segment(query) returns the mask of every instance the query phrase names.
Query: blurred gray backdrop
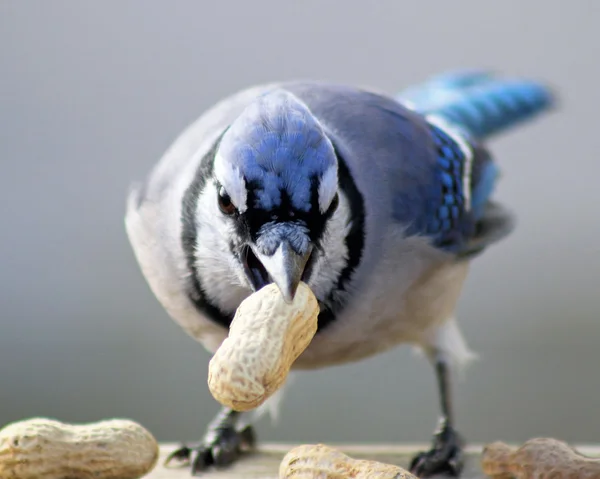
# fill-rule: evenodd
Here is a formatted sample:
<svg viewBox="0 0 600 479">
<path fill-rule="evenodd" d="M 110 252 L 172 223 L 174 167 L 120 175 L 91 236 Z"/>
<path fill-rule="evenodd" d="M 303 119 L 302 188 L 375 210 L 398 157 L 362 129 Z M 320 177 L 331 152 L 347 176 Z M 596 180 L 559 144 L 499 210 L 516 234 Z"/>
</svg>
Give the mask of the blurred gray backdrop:
<svg viewBox="0 0 600 479">
<path fill-rule="evenodd" d="M 143 177 L 182 129 L 219 98 L 254 83 L 281 79 L 314 78 L 372 86 L 393 93 L 444 69 L 475 66 L 541 79 L 554 86 L 562 99 L 559 111 L 495 140 L 491 145 L 504 171 L 496 196 L 519 213 L 516 233 L 475 262 L 460 305 L 459 318 L 468 342 L 481 356 L 457 386 L 456 408 L 460 428 L 470 441 L 519 440 L 547 434 L 574 442 L 600 442 L 598 399 L 600 395 L 600 188 L 598 114 L 600 107 L 600 3 L 593 0 L 566 2 L 555 0 L 484 2 L 313 1 L 131 1 L 1 0 L 0 5 L 0 204 L 2 208 L 0 238 L 0 424 L 40 414 L 74 422 L 121 416 L 140 420 L 163 441 L 196 440 L 218 407 L 206 387 L 208 354 L 167 317 L 143 280 L 128 243 L 123 222 L 128 184 Z M 438 401 L 433 374 L 427 362 L 404 347 L 361 363 L 298 375 L 287 395 L 278 425 L 262 420 L 258 429 L 262 440 L 301 441 L 428 441 L 437 418 Z"/>
</svg>

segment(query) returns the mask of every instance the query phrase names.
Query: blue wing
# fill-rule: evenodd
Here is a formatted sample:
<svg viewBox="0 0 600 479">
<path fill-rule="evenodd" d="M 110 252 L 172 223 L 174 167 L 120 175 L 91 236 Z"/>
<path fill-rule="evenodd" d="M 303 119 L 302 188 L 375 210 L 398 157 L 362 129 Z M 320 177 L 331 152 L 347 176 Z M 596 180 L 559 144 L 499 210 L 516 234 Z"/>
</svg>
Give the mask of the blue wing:
<svg viewBox="0 0 600 479">
<path fill-rule="evenodd" d="M 512 231 L 513 223 L 512 215 L 504 208 L 490 201 L 499 175 L 499 169 L 486 149 L 469 141 L 457 131 L 440 124 L 430 123 L 430 131 L 436 157 L 435 178 L 430 187 L 430 206 L 427 211 L 426 220 L 418 233 L 432 237 L 435 246 L 461 256 L 470 256 L 481 251 L 490 244 L 504 237 Z"/>
<path fill-rule="evenodd" d="M 465 70 L 439 75 L 419 85 L 406 89 L 395 98 L 409 108 L 424 115 L 429 124 L 437 161 L 436 180 L 431 192 L 432 201 L 427 216 L 428 220 L 420 225 L 421 231 L 432 238 L 436 246 L 455 253 L 460 256 L 474 256 L 490 244 L 506 236 L 514 226 L 512 215 L 500 205 L 490 201 L 499 173 L 497 166 L 489 153 L 479 142 L 514 126 L 553 106 L 553 94 L 548 87 L 532 81 L 510 79 L 501 81 L 489 72 L 478 70 Z"/>
</svg>

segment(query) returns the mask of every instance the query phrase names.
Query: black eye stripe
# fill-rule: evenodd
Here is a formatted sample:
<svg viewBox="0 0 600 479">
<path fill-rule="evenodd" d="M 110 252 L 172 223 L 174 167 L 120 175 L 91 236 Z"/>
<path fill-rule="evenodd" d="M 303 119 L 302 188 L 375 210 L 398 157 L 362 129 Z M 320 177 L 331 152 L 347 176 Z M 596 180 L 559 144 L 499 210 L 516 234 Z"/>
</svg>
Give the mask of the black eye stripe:
<svg viewBox="0 0 600 479">
<path fill-rule="evenodd" d="M 240 224 L 238 230 L 240 234 L 244 233 L 248 235 L 250 240 L 255 241 L 262 226 L 266 223 L 273 222 L 291 222 L 304 225 L 308 229 L 310 240 L 316 243 L 320 241 L 327 221 L 333 212 L 334 208 L 330 208 L 324 215 L 320 212 L 318 200 L 318 182 L 316 176 L 312 181 L 310 208 L 307 212 L 293 207 L 292 202 L 286 191 L 281 191 L 281 200 L 279 205 L 275 208 L 265 209 L 256 207 L 256 203 L 257 190 L 261 190 L 261 185 L 248 182 L 247 199 L 248 209 L 238 217 Z"/>
<path fill-rule="evenodd" d="M 267 209 L 259 207 L 259 194 L 263 187 L 262 183 L 255 181 L 247 181 L 246 186 L 247 195 L 246 200 L 247 208 L 243 213 L 238 211 L 234 205 L 230 207 L 226 204 L 229 196 L 221 184 L 217 183 L 217 191 L 224 200 L 220 200 L 219 207 L 224 215 L 229 216 L 233 219 L 237 235 L 245 241 L 256 241 L 261 228 L 265 223 L 279 222 L 283 223 L 288 222 L 300 224 L 307 228 L 310 240 L 316 245 L 320 243 L 327 224 L 339 206 L 339 197 L 337 191 L 326 212 L 321 213 L 319 201 L 319 177 L 315 174 L 311 179 L 311 194 L 309 199 L 310 207 L 308 211 L 294 208 L 292 200 L 285 189 L 281 190 L 280 202 L 276 207 Z"/>
</svg>

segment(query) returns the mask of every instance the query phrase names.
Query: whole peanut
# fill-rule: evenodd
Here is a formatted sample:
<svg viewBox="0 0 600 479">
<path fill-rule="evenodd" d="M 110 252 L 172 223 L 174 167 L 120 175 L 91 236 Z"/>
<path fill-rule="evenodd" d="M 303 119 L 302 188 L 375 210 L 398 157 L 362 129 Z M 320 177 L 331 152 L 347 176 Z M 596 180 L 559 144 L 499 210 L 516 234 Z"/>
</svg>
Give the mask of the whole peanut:
<svg viewBox="0 0 600 479">
<path fill-rule="evenodd" d="M 346 479 L 350 478 L 357 479 L 419 479 L 402 468 L 398 466 L 367 460 L 360 460 L 354 459 L 339 451 L 323 444 L 303 445 L 290 450 L 284 457 L 279 467 L 279 479 Z"/>
<path fill-rule="evenodd" d="M 241 303 L 230 326 L 229 333 L 209 363 L 208 386 L 214 398 L 222 404 L 238 411 L 245 411 L 257 407 L 283 385 L 293 363 L 310 343 L 316 332 L 319 307 L 317 300 L 309 287 L 304 283 L 300 283 L 292 304 L 286 303 L 275 284 L 269 284 L 251 295 Z"/>
<path fill-rule="evenodd" d="M 489 476 L 499 479 L 511 478 L 522 479 L 600 479 L 600 459 L 595 459 L 583 456 L 564 442 L 551 438 L 535 438 L 527 441 L 519 448 L 513 448 L 501 442 L 495 442 L 485 446 L 482 455 L 481 461 L 483 472 Z"/>
<path fill-rule="evenodd" d="M 6 479 L 135 479 L 144 476 L 154 468 L 159 454 L 159 446 L 153 435 L 140 425 L 130 420 L 118 419 L 76 425 L 45 418 L 34 418 L 12 423 L 0 430 L 0 478 Z"/>
</svg>

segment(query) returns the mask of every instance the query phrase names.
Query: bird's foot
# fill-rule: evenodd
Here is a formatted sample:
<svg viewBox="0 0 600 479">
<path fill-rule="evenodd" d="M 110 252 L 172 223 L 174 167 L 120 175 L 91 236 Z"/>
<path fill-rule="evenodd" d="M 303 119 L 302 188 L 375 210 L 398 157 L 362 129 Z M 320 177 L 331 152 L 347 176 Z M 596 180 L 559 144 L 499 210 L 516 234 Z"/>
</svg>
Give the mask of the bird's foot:
<svg viewBox="0 0 600 479">
<path fill-rule="evenodd" d="M 463 441 L 459 434 L 450 426 L 445 426 L 439 432 L 435 434 L 432 449 L 426 452 L 419 453 L 412 461 L 410 467 L 410 471 L 418 477 L 423 478 L 439 474 L 457 477 L 461 474 L 464 464 L 463 445 Z"/>
<path fill-rule="evenodd" d="M 197 476 L 212 466 L 217 468 L 221 468 L 229 466 L 239 459 L 242 454 L 255 446 L 256 440 L 254 431 L 251 425 L 246 426 L 240 430 L 236 430 L 233 425 L 226 425 L 215 431 L 209 430 L 205 437 L 199 444 L 191 445 L 182 445 L 168 456 L 164 464 L 167 465 L 173 461 L 190 464 L 192 476 Z"/>
</svg>

